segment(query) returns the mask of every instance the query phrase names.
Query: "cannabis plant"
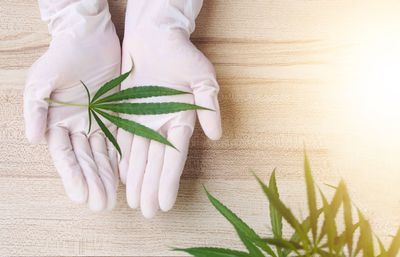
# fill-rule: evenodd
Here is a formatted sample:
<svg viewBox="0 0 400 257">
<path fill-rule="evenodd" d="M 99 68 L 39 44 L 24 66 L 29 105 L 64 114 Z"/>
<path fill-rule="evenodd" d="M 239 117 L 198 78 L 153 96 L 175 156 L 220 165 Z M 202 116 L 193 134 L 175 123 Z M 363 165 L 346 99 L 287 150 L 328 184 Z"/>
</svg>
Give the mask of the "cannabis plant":
<svg viewBox="0 0 400 257">
<path fill-rule="evenodd" d="M 398 255 L 400 246 L 400 228 L 392 239 L 390 246 L 386 248 L 379 237 L 375 236 L 368 221 L 360 210 L 352 204 L 348 191 L 343 180 L 335 187 L 329 186 L 334 189 L 333 199 L 329 202 L 325 195 L 315 184 L 306 153 L 304 159 L 305 184 L 306 184 L 309 215 L 303 220 L 298 219 L 280 198 L 274 170 L 267 185 L 255 176 L 267 198 L 269 203 L 270 220 L 272 229 L 272 237 L 265 238 L 259 235 L 235 214 L 206 190 L 208 198 L 212 204 L 234 227 L 247 252 L 223 248 L 199 247 L 174 250 L 185 252 L 197 257 L 261 257 L 265 256 L 282 257 L 296 256 L 349 257 L 361 256 L 368 257 L 394 257 Z M 285 221 L 294 233 L 289 237 L 284 237 L 282 230 Z"/>
<path fill-rule="evenodd" d="M 144 98 L 185 94 L 191 93 L 160 86 L 139 86 L 126 89 L 110 95 L 105 95 L 121 84 L 130 74 L 131 70 L 105 83 L 92 97 L 86 85 L 81 81 L 82 84 L 87 93 L 88 101 L 87 105 L 66 103 L 48 98 L 44 99 L 48 102 L 66 106 L 77 106 L 87 108 L 89 123 L 88 134 L 90 132 L 93 118 L 108 139 L 115 147 L 121 156 L 121 151 L 116 139 L 99 117 L 99 115 L 108 120 L 118 127 L 130 133 L 150 139 L 175 148 L 176 147 L 163 136 L 154 130 L 136 122 L 122 118 L 111 114 L 116 113 L 136 115 L 151 115 L 164 114 L 190 110 L 211 110 L 197 105 L 185 103 L 173 102 L 149 103 L 132 103 L 126 102 L 127 100 Z"/>
</svg>

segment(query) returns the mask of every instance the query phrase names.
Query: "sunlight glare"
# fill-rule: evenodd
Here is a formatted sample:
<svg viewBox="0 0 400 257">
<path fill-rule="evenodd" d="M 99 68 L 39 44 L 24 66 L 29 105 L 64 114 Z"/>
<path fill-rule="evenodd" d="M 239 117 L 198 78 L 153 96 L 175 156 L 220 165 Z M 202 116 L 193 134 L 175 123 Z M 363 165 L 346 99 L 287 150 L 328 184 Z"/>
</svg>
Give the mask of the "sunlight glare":
<svg viewBox="0 0 400 257">
<path fill-rule="evenodd" d="M 393 201 L 397 201 L 400 197 L 400 190 L 396 190 L 400 182 L 400 29 L 400 20 L 397 12 L 400 8 L 391 8 L 385 7 L 385 11 L 379 9 L 379 2 L 369 12 L 365 11 L 365 17 L 358 17 L 359 23 L 352 27 L 348 38 L 351 46 L 342 58 L 343 62 L 340 68 L 343 72 L 340 88 L 336 95 L 339 105 L 337 112 L 337 122 L 332 123 L 338 136 L 335 140 L 333 149 L 336 159 L 342 162 L 338 166 L 340 173 L 356 192 L 361 192 L 360 197 L 374 202 L 377 198 L 377 191 L 383 196 L 379 198 L 380 204 L 389 206 Z"/>
<path fill-rule="evenodd" d="M 354 74 L 354 78 L 350 80 L 351 86 L 348 87 L 348 96 L 351 103 L 350 108 L 354 118 L 358 121 L 363 130 L 368 129 L 377 132 L 392 131 L 400 129 L 400 35 L 394 35 L 387 31 L 384 30 L 373 33 L 369 33 L 368 37 L 364 38 L 362 43 L 355 52 Z"/>
</svg>

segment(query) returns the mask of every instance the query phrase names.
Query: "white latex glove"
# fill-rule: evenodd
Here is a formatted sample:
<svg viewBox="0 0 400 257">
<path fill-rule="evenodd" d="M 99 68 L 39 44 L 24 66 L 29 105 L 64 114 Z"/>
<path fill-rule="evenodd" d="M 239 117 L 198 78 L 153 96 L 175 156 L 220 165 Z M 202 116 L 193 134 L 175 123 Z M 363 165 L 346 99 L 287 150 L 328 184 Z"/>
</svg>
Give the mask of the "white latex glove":
<svg viewBox="0 0 400 257">
<path fill-rule="evenodd" d="M 134 86 L 147 85 L 158 85 L 191 92 L 194 94 L 145 99 L 146 102 L 183 102 L 196 104 L 216 111 L 198 110 L 197 114 L 201 125 L 206 135 L 213 140 L 219 139 L 222 133 L 219 108 L 217 97 L 219 88 L 213 66 L 209 61 L 190 41 L 190 35 L 193 31 L 195 26 L 195 20 L 202 6 L 202 0 L 129 0 L 127 6 L 123 54 L 122 71 L 128 71 L 131 66 L 131 56 L 134 62 L 134 72 L 122 85 L 122 89 Z M 170 210 L 174 205 L 178 191 L 180 178 L 187 157 L 189 142 L 193 132 L 196 118 L 196 111 L 187 111 L 178 113 L 150 116 L 137 116 L 131 115 L 126 117 L 143 124 L 157 131 L 166 137 L 180 151 L 139 136 L 133 136 L 123 130 L 118 130 L 118 141 L 121 147 L 122 155 L 120 162 L 120 175 L 122 182 L 126 184 L 126 190 L 128 205 L 132 208 L 140 207 L 144 216 L 150 218 L 154 216 L 159 208 L 164 211 Z"/>
<path fill-rule="evenodd" d="M 87 135 L 88 125 L 88 108 L 67 106 L 50 105 L 43 99 L 48 98 L 69 103 L 87 104 L 88 100 L 86 91 L 80 82 L 81 79 L 88 87 L 92 95 L 106 82 L 120 74 L 120 44 L 113 25 L 106 0 L 38 0 L 42 19 L 47 22 L 52 38 L 49 48 L 45 54 L 35 62 L 29 71 L 24 96 L 24 113 L 27 139 L 33 143 L 37 143 L 43 139 L 47 139 L 48 147 L 56 168 L 62 180 L 66 193 L 72 201 L 79 203 L 88 203 L 90 209 L 96 211 L 113 208 L 116 202 L 116 193 L 118 181 L 118 163 L 116 151 L 97 126 L 93 126 L 90 135 Z M 116 132 L 116 128 L 105 122 L 111 131 Z"/>
</svg>

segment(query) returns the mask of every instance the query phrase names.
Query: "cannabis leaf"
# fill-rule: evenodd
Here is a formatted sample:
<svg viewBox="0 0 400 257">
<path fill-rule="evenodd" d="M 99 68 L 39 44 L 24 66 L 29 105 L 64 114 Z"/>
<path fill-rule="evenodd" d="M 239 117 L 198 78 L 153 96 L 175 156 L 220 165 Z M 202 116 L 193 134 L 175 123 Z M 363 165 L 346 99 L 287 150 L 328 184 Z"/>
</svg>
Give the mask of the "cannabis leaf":
<svg viewBox="0 0 400 257">
<path fill-rule="evenodd" d="M 400 246 L 400 228 L 395 235 L 390 243 L 386 248 L 380 238 L 374 235 L 370 224 L 359 209 L 355 208 L 350 198 L 346 185 L 343 180 L 336 186 L 328 186 L 334 189 L 333 199 L 329 201 L 323 192 L 315 183 L 306 152 L 304 152 L 304 173 L 306 188 L 306 195 L 308 203 L 309 216 L 302 220 L 296 218 L 293 211 L 280 198 L 274 169 L 267 186 L 259 177 L 255 176 L 269 202 L 270 218 L 273 237 L 263 237 L 256 232 L 231 210 L 205 189 L 206 195 L 213 206 L 232 224 L 244 246 L 246 252 L 232 249 L 208 247 L 178 248 L 172 250 L 184 252 L 196 257 L 260 257 L 264 256 L 281 257 L 312 257 L 316 256 L 327 257 L 394 257 L 399 256 Z M 294 232 L 287 239 L 282 230 L 284 221 Z M 358 216 L 356 221 L 352 214 L 353 210 L 357 210 Z M 377 243 L 379 247 L 379 253 L 374 246 Z M 318 188 L 319 194 L 317 194 L 316 188 Z"/>
<path fill-rule="evenodd" d="M 120 147 L 117 141 L 111 132 L 103 122 L 101 118 L 106 119 L 118 127 L 130 133 L 150 139 L 172 147 L 177 148 L 163 136 L 156 131 L 139 123 L 113 115 L 113 113 L 119 113 L 135 115 L 155 115 L 172 113 L 191 110 L 213 110 L 193 104 L 174 102 L 144 103 L 138 103 L 120 102 L 127 100 L 163 96 L 168 96 L 186 94 L 192 93 L 154 85 L 144 86 L 140 86 L 129 88 L 109 95 L 105 95 L 121 84 L 130 74 L 133 71 L 131 70 L 107 82 L 91 97 L 90 92 L 88 88 L 82 80 L 81 83 L 85 89 L 88 99 L 88 105 L 66 103 L 47 98 L 45 100 L 50 103 L 54 103 L 66 106 L 74 106 L 87 108 L 88 112 L 89 125 L 87 133 L 89 134 L 91 130 L 93 118 L 109 141 L 114 145 L 120 155 L 122 155 Z"/>
</svg>

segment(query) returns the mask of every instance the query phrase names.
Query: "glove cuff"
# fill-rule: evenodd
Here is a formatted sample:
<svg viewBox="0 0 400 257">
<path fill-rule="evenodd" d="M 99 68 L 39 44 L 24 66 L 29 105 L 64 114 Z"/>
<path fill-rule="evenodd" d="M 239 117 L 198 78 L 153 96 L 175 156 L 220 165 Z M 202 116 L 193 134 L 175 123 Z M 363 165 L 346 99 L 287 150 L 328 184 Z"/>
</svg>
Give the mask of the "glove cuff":
<svg viewBox="0 0 400 257">
<path fill-rule="evenodd" d="M 182 29 L 190 35 L 195 29 L 195 21 L 200 11 L 203 4 L 203 0 L 128 0 L 126 16 L 126 24 L 125 29 L 128 29 L 128 34 L 130 29 L 140 26 L 152 25 L 158 27 L 163 27 L 169 29 Z"/>
<path fill-rule="evenodd" d="M 49 33 L 54 37 L 60 34 L 69 34 L 73 36 L 83 36 L 95 30 L 99 30 L 103 29 L 111 24 L 111 16 L 109 12 L 107 0 L 38 0 L 42 20 L 48 23 Z"/>
<path fill-rule="evenodd" d="M 203 4 L 203 0 L 166 0 L 166 5 L 167 9 L 166 14 L 166 18 L 165 22 L 173 27 L 183 29 L 187 31 L 189 35 L 195 30 L 195 21 L 200 11 Z"/>
</svg>

